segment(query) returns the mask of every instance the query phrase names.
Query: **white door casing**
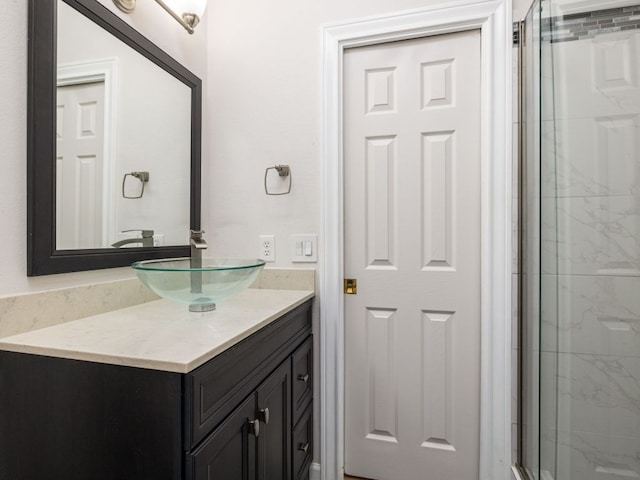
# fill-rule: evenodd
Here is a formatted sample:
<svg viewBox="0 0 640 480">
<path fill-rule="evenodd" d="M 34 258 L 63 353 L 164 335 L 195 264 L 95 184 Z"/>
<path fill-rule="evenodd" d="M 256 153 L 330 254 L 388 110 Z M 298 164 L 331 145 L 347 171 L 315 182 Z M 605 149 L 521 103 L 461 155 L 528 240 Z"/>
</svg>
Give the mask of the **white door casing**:
<svg viewBox="0 0 640 480">
<path fill-rule="evenodd" d="M 345 473 L 364 478 L 419 480 L 427 473 L 432 480 L 477 480 L 479 471 L 480 319 L 480 30 L 467 31 L 350 49 L 344 55 L 345 276 L 358 279 L 358 294 L 345 296 Z"/>
<path fill-rule="evenodd" d="M 322 244 L 325 253 L 319 285 L 320 317 L 320 464 L 312 465 L 312 477 L 327 480 L 342 479 L 344 472 L 344 350 L 343 247 L 344 243 L 343 220 L 342 63 L 345 49 L 354 47 L 473 29 L 481 29 L 482 78 L 481 83 L 481 180 L 481 381 L 480 480 L 510 479 L 511 447 L 511 371 L 510 366 L 511 350 L 511 284 L 511 130 L 512 126 L 511 71 L 511 3 L 503 0 L 458 2 L 327 26 L 323 30 L 323 221 Z"/>
</svg>

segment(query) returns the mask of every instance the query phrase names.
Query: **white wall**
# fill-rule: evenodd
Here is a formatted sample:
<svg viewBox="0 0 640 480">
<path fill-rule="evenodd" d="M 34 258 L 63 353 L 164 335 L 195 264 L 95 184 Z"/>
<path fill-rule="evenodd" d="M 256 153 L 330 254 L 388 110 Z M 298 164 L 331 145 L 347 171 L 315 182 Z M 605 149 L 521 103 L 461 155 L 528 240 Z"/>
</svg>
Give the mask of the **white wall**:
<svg viewBox="0 0 640 480">
<path fill-rule="evenodd" d="M 524 19 L 530 7 L 534 0 L 513 0 L 512 9 L 512 17 L 514 21 L 518 21 Z"/>
<path fill-rule="evenodd" d="M 212 169 L 204 184 L 210 191 L 209 213 L 205 218 L 211 246 L 218 254 L 254 256 L 258 254 L 258 234 L 276 234 L 276 266 L 290 266 L 289 235 L 297 233 L 321 233 L 321 170 L 322 166 L 321 137 L 321 27 L 326 25 L 364 17 L 417 8 L 444 2 L 440 0 L 332 0 L 309 2 L 286 0 L 267 2 L 259 0 L 210 0 L 208 10 L 209 17 L 207 78 L 209 94 L 206 105 L 211 127 L 206 133 Z M 293 186 L 290 196 L 267 197 L 262 186 L 265 167 L 283 163 L 292 166 Z"/>
<path fill-rule="evenodd" d="M 27 278 L 26 273 L 26 116 L 27 94 L 27 0 L 0 0 L 0 118 L 1 171 L 0 180 L 0 297 L 25 292 L 81 285 L 130 277 L 134 274 L 128 268 Z M 206 74 L 206 16 L 194 35 L 188 35 L 184 29 L 164 12 L 155 2 L 141 1 L 133 14 L 128 16 L 118 11 L 110 0 L 100 0 L 109 8 L 127 21 L 201 78 Z"/>
<path fill-rule="evenodd" d="M 394 11 L 406 10 L 441 2 L 437 0 L 353 0 L 349 2 L 334 0 L 313 3 L 284 0 L 274 4 L 255 0 L 235 1 L 210 0 L 207 13 L 192 37 L 153 2 L 140 2 L 131 16 L 120 13 L 110 0 L 100 1 L 201 77 L 209 76 L 204 86 L 206 102 L 204 111 L 203 198 L 203 222 L 213 254 L 257 255 L 257 234 L 272 233 L 277 235 L 277 265 L 289 265 L 288 236 L 293 233 L 320 232 L 321 220 L 321 129 L 320 95 L 321 61 L 320 32 L 322 25 Z M 0 295 L 87 283 L 131 275 L 128 269 L 61 275 L 27 279 L 26 274 L 26 102 L 27 2 L 23 0 L 1 0 L 0 5 L 0 92 L 0 143 L 3 147 L 2 174 L 0 178 Z M 294 183 L 291 196 L 265 197 L 262 184 L 264 169 L 277 163 L 287 163 L 292 166 Z M 515 0 L 513 6 L 529 3 Z"/>
</svg>

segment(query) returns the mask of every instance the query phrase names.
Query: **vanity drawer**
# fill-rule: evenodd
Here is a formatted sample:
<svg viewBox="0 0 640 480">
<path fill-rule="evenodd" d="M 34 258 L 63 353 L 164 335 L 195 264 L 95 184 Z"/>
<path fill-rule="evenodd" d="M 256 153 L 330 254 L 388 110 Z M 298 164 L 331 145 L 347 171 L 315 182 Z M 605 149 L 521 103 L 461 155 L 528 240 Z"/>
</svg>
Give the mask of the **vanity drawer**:
<svg viewBox="0 0 640 480">
<path fill-rule="evenodd" d="M 302 417 L 292 433 L 293 479 L 298 480 L 308 478 L 309 468 L 313 455 L 313 409 L 311 404 L 303 413 Z"/>
<path fill-rule="evenodd" d="M 241 403 L 286 357 L 290 356 L 303 339 L 311 333 L 311 301 L 307 301 L 282 317 L 237 344 L 185 376 L 185 449 L 189 450 L 195 446 Z"/>
<path fill-rule="evenodd" d="M 293 385 L 293 404 L 294 424 L 296 424 L 307 406 L 312 399 L 313 395 L 313 337 L 311 335 L 293 354 L 293 373 L 292 377 Z"/>
</svg>

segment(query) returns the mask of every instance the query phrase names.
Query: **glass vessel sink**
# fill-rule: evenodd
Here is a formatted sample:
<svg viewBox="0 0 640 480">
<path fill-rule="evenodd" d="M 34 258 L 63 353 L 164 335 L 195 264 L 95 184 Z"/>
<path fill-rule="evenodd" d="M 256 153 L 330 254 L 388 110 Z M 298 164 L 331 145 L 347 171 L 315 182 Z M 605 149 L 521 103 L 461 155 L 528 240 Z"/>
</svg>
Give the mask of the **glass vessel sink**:
<svg viewBox="0 0 640 480">
<path fill-rule="evenodd" d="M 255 259 L 216 258 L 201 257 L 201 259 L 181 258 L 140 261 L 132 264 L 139 279 L 154 292 L 161 297 L 181 303 L 188 304 L 190 311 L 199 312 L 214 310 L 217 302 L 233 297 L 249 287 L 254 281 L 266 263 L 262 260 Z M 202 266 L 197 266 L 200 261 Z"/>
</svg>

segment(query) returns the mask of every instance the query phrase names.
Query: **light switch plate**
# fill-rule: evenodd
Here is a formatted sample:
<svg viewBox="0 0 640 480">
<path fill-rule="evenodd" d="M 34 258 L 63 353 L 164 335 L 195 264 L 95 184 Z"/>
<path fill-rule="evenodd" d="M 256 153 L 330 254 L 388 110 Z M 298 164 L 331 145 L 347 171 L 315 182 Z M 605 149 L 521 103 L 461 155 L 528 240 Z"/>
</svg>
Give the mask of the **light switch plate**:
<svg viewBox="0 0 640 480">
<path fill-rule="evenodd" d="M 291 261 L 296 262 L 313 263 L 317 262 L 317 234 L 300 234 L 298 235 L 291 235 L 290 239 L 291 257 Z"/>
<path fill-rule="evenodd" d="M 163 234 L 161 234 L 157 233 L 153 235 L 154 242 L 153 243 L 154 246 L 164 246 L 165 239 Z"/>
</svg>

